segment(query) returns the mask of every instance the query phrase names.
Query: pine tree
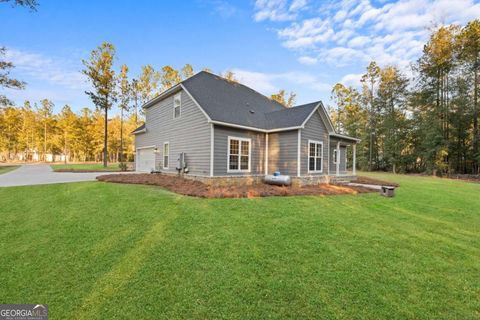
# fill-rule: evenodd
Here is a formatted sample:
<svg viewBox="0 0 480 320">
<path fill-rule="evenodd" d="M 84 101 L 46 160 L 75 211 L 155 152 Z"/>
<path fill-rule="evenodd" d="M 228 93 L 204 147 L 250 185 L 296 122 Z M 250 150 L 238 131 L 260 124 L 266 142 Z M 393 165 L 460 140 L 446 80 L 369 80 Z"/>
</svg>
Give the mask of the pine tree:
<svg viewBox="0 0 480 320">
<path fill-rule="evenodd" d="M 271 95 L 271 99 L 278 102 L 284 106 L 288 108 L 290 108 L 294 106 L 296 98 L 296 94 L 294 92 L 290 92 L 288 96 L 288 98 L 286 92 L 284 89 L 280 89 L 278 93 L 274 94 Z"/>
<path fill-rule="evenodd" d="M 120 115 L 120 148 L 119 159 L 123 170 L 125 168 L 123 165 L 124 146 L 123 145 L 123 131 L 124 113 L 129 112 L 129 105 L 131 97 L 131 86 L 128 80 L 128 68 L 126 65 L 122 65 L 120 74 L 119 78 L 119 82 L 120 86 L 119 91 L 120 102 L 119 106 L 121 114 Z"/>
<path fill-rule="evenodd" d="M 107 167 L 108 149 L 108 111 L 116 100 L 117 93 L 116 90 L 116 80 L 115 73 L 113 69 L 113 63 L 115 55 L 115 47 L 111 44 L 106 42 L 91 52 L 90 60 L 83 60 L 83 64 L 86 66 L 83 72 L 88 78 L 93 88 L 93 91 L 86 91 L 86 94 L 89 95 L 92 101 L 98 110 L 102 110 L 104 113 L 104 137 L 103 160 L 103 164 L 105 168 Z"/>
</svg>

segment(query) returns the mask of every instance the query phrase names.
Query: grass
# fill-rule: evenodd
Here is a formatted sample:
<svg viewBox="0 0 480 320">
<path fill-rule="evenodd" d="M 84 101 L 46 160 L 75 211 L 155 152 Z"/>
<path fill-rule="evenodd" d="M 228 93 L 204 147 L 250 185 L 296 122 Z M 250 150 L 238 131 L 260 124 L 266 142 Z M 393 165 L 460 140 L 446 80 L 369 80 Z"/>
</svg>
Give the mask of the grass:
<svg viewBox="0 0 480 320">
<path fill-rule="evenodd" d="M 251 199 L 202 199 L 180 196 L 155 187 L 94 182 L 41 186 L 0 188 L 0 275 L 0 302 L 5 303 L 49 303 L 50 319 L 105 319 L 202 319 L 213 318 L 248 319 L 479 319 L 480 313 L 480 184 L 423 177 L 394 176 L 384 174 L 375 177 L 400 183 L 396 198 L 385 198 L 375 194 L 352 196 L 263 198 Z"/>
<path fill-rule="evenodd" d="M 20 166 L 14 165 L 10 165 L 8 166 L 0 166 L 0 175 L 11 171 L 16 169 Z"/>
<path fill-rule="evenodd" d="M 103 163 L 80 163 L 78 164 L 57 164 L 51 165 L 52 169 L 55 170 L 65 170 L 80 171 L 84 170 L 107 171 L 120 171 L 119 164 L 117 163 L 108 163 L 107 167 L 105 168 L 104 169 Z"/>
</svg>

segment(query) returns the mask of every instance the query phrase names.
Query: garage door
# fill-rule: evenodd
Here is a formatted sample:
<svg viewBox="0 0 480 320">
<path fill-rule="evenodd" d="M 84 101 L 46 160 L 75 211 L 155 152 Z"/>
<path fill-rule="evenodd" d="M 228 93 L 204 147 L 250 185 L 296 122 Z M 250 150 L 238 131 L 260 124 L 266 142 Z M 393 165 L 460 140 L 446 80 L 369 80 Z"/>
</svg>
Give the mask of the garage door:
<svg viewBox="0 0 480 320">
<path fill-rule="evenodd" d="M 137 149 L 136 158 L 136 171 L 146 172 L 150 172 L 155 169 L 155 156 L 154 149 L 152 146 L 151 148 L 147 148 Z"/>
</svg>

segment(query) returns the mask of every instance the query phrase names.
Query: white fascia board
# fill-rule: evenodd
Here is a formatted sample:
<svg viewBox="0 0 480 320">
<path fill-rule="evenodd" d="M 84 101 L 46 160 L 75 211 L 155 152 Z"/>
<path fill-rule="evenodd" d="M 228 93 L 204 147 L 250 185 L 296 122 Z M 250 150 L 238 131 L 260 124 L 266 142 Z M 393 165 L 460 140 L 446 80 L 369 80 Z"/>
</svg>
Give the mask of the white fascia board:
<svg viewBox="0 0 480 320">
<path fill-rule="evenodd" d="M 359 142 L 361 141 L 361 139 L 355 138 L 340 134 L 336 133 L 330 133 L 329 136 L 331 137 L 335 137 L 343 139 L 352 141 Z"/>
<path fill-rule="evenodd" d="M 136 135 L 140 133 L 145 133 L 146 132 L 146 128 L 144 128 L 144 129 L 132 132 L 131 135 Z"/>
<path fill-rule="evenodd" d="M 196 105 L 205 116 L 210 123 L 212 121 L 208 114 L 206 112 L 196 100 L 184 86 L 180 82 L 180 87 L 186 92 L 189 97 Z"/>
<path fill-rule="evenodd" d="M 140 107 L 144 108 L 148 108 L 152 106 L 157 102 L 160 101 L 171 94 L 175 92 L 180 88 L 184 86 L 180 85 L 182 84 L 180 83 L 176 85 L 163 92 L 157 96 L 148 101 L 143 105 Z"/>
<path fill-rule="evenodd" d="M 265 130 L 267 129 L 262 129 L 254 127 L 245 126 L 231 123 L 213 120 L 209 121 L 214 124 L 230 127 L 238 128 L 243 129 L 260 132 L 265 133 L 271 133 L 284 131 L 288 131 L 303 128 L 298 126 L 296 127 L 291 127 L 275 129 Z"/>
</svg>

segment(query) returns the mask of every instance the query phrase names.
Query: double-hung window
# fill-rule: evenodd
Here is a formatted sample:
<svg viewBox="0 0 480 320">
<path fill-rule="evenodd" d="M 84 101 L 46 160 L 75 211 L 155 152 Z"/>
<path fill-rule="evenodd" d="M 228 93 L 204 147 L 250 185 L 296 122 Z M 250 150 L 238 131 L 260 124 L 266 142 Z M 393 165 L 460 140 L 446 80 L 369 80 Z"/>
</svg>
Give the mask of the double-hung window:
<svg viewBox="0 0 480 320">
<path fill-rule="evenodd" d="M 179 93 L 174 96 L 173 103 L 174 114 L 174 118 L 179 118 L 181 115 L 181 94 Z"/>
<path fill-rule="evenodd" d="M 251 143 L 251 139 L 232 137 L 228 137 L 228 163 L 227 172 L 250 172 Z"/>
<path fill-rule="evenodd" d="M 168 169 L 169 165 L 169 142 L 165 142 L 163 146 L 163 169 Z"/>
<path fill-rule="evenodd" d="M 311 172 L 322 172 L 323 164 L 323 142 L 313 141 L 309 140 L 308 145 L 309 145 L 308 162 L 308 171 Z"/>
</svg>

